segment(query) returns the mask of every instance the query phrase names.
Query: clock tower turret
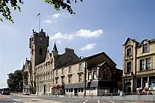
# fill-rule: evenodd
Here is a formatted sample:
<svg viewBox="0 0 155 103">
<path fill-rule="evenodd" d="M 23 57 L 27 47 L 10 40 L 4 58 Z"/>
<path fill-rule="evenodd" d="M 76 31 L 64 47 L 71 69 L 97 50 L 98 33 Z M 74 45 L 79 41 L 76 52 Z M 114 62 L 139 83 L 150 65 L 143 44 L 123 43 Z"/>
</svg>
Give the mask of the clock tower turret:
<svg viewBox="0 0 155 103">
<path fill-rule="evenodd" d="M 31 50 L 30 55 L 31 53 L 31 59 L 33 66 L 35 66 L 45 61 L 46 54 L 48 49 L 49 43 L 49 36 L 47 36 L 43 30 L 42 28 L 41 31 L 38 33 L 33 31 L 33 34 L 30 39 L 30 43 L 29 47 Z"/>
<path fill-rule="evenodd" d="M 32 71 L 31 81 L 32 93 L 34 94 L 36 93 L 36 89 L 35 76 L 35 66 L 45 61 L 46 56 L 49 44 L 49 36 L 47 35 L 46 34 L 43 30 L 42 28 L 41 31 L 38 33 L 33 30 L 33 33 L 29 40 L 29 47 L 31 51 L 30 53 L 31 57 Z"/>
</svg>

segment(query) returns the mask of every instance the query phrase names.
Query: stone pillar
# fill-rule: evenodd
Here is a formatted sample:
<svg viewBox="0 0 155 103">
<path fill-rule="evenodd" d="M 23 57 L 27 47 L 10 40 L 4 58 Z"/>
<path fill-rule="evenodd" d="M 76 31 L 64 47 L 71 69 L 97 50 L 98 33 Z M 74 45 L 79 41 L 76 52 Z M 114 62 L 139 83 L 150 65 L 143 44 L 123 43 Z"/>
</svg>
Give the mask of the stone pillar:
<svg viewBox="0 0 155 103">
<path fill-rule="evenodd" d="M 143 88 L 143 77 L 141 77 L 141 88 Z"/>
<path fill-rule="evenodd" d="M 148 82 L 147 88 L 149 88 L 149 75 L 147 78 L 147 84 Z"/>
<path fill-rule="evenodd" d="M 133 85 L 134 87 L 133 83 L 133 79 L 130 80 L 131 84 L 131 91 L 133 94 Z"/>
<path fill-rule="evenodd" d="M 122 90 L 124 93 L 125 84 L 124 86 L 125 81 L 126 80 L 122 79 Z"/>
<path fill-rule="evenodd" d="M 99 67 L 97 67 L 97 79 L 99 79 Z"/>
</svg>

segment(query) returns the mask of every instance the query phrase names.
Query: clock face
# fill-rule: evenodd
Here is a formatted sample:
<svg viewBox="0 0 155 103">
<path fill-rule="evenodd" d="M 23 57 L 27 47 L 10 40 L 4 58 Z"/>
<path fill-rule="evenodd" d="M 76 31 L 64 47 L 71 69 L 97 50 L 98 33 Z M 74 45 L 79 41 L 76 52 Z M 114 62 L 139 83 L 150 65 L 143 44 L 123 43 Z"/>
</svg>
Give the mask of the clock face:
<svg viewBox="0 0 155 103">
<path fill-rule="evenodd" d="M 43 39 L 43 37 L 38 38 L 42 41 Z"/>
</svg>

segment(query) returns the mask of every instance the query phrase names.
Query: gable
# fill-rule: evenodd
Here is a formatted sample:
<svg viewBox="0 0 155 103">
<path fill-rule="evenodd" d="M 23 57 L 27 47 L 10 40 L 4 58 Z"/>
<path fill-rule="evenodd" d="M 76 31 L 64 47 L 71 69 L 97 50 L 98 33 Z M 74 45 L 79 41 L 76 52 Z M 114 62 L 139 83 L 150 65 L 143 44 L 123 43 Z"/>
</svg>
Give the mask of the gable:
<svg viewBox="0 0 155 103">
<path fill-rule="evenodd" d="M 51 53 L 48 52 L 46 55 L 45 61 L 49 60 L 51 57 Z"/>
<path fill-rule="evenodd" d="M 116 65 L 114 61 L 108 56 L 103 52 L 101 53 L 99 53 L 99 54 L 88 57 L 87 60 L 88 68 L 91 67 L 99 65 L 98 64 L 106 62 L 107 65 L 111 68 L 115 68 Z"/>
</svg>

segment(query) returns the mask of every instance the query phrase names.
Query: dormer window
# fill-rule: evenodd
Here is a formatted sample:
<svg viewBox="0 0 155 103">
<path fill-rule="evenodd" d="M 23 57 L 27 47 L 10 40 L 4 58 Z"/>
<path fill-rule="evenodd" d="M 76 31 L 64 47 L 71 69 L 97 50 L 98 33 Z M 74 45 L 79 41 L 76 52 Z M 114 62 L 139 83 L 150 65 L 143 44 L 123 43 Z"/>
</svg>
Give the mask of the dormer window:
<svg viewBox="0 0 155 103">
<path fill-rule="evenodd" d="M 146 53 L 148 50 L 148 45 L 147 44 L 143 44 L 143 53 Z"/>
<path fill-rule="evenodd" d="M 132 56 L 131 48 L 130 48 L 128 49 L 127 50 L 127 56 L 129 56 L 127 57 Z"/>
</svg>

